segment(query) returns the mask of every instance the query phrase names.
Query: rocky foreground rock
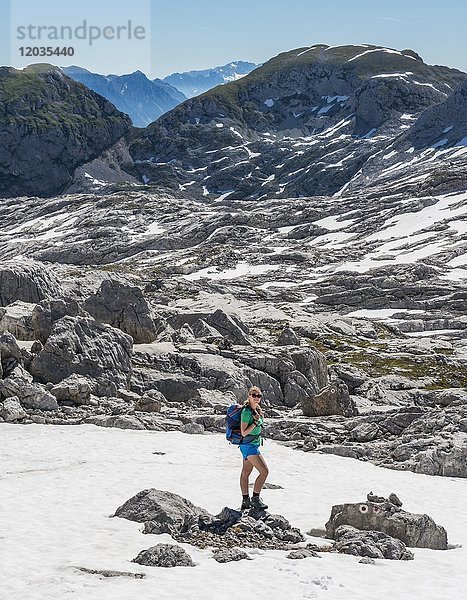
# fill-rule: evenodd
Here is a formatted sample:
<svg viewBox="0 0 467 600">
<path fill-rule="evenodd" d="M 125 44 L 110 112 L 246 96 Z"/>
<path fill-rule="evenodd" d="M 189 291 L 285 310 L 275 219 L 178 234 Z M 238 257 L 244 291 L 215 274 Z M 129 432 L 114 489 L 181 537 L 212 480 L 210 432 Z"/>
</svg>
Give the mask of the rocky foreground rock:
<svg viewBox="0 0 467 600">
<path fill-rule="evenodd" d="M 436 525 L 432 518 L 425 514 L 421 515 L 407 512 L 402 509 L 399 504 L 384 498 L 373 497 L 373 501 L 368 501 L 363 503 L 336 505 L 332 507 L 330 519 L 326 524 L 326 536 L 344 542 L 347 538 L 352 536 L 352 529 L 382 532 L 401 541 L 409 547 L 426 548 L 445 550 L 447 546 L 447 532 L 443 527 Z M 344 531 L 340 528 L 345 525 Z"/>
<path fill-rule="evenodd" d="M 242 512 L 225 506 L 218 515 L 212 515 L 179 495 L 166 491 L 150 489 L 141 491 L 117 509 L 114 516 L 144 523 L 143 534 L 169 533 L 174 540 L 204 549 L 210 548 L 214 549 L 213 558 L 218 562 L 228 562 L 249 559 L 248 550 L 252 548 L 283 550 L 289 550 L 288 559 L 319 558 L 319 552 L 338 552 L 371 559 L 413 560 L 414 555 L 407 547 L 419 547 L 437 549 L 447 549 L 447 535 L 444 529 L 436 525 L 428 515 L 418 515 L 402 511 L 399 500 L 395 494 L 390 495 L 391 500 L 369 494 L 373 502 L 333 506 L 326 530 L 327 537 L 333 539 L 331 546 L 320 546 L 306 541 L 306 537 L 299 529 L 292 527 L 285 517 L 251 509 Z M 191 558 L 181 547 L 163 544 L 158 544 L 142 552 L 133 561 L 150 566 L 193 566 Z"/>
</svg>

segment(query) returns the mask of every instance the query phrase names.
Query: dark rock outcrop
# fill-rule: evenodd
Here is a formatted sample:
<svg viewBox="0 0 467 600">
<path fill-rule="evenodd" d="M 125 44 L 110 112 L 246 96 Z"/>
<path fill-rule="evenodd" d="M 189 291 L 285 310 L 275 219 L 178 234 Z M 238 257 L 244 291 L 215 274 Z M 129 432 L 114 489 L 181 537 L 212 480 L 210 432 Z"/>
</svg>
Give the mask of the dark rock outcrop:
<svg viewBox="0 0 467 600">
<path fill-rule="evenodd" d="M 303 414 L 310 417 L 334 415 L 342 415 L 348 417 L 354 416 L 359 413 L 356 408 L 354 400 L 350 397 L 347 386 L 344 382 L 339 381 L 335 381 L 314 396 L 302 398 L 302 404 Z"/>
<path fill-rule="evenodd" d="M 10 197 L 27 195 L 46 196 L 61 192 L 70 181 L 75 168 L 91 159 L 96 157 L 130 129 L 131 123 L 129 117 L 120 112 L 107 100 L 64 75 L 58 68 L 51 65 L 35 64 L 22 70 L 6 67 L 0 68 L 0 197 Z"/>
<path fill-rule="evenodd" d="M 19 264 L 11 261 L 2 264 L 0 267 L 0 306 L 6 306 L 14 302 L 19 301 L 30 303 L 37 303 L 45 299 L 57 298 L 63 294 L 58 278 L 53 274 L 51 270 L 39 263 L 26 261 Z"/>
<path fill-rule="evenodd" d="M 110 278 L 102 282 L 98 291 L 86 300 L 83 307 L 96 321 L 109 324 L 131 335 L 135 344 L 141 344 L 153 342 L 162 326 L 162 322 L 157 323 L 146 300 L 143 295 L 141 289 L 135 286 L 126 285 Z"/>
<path fill-rule="evenodd" d="M 373 558 L 397 560 L 413 560 L 414 554 L 408 550 L 403 542 L 380 531 L 361 531 L 352 526 L 342 525 L 335 530 L 335 543 L 334 548 L 339 552 L 352 555 Z"/>
<path fill-rule="evenodd" d="M 210 516 L 207 512 L 178 495 L 171 492 L 154 489 L 148 489 L 140 492 L 130 499 L 117 509 L 114 516 L 145 523 L 145 533 L 168 533 L 172 535 L 186 531 L 198 520 L 199 516 Z"/>
<path fill-rule="evenodd" d="M 32 409 L 37 409 L 47 411 L 52 411 L 57 410 L 58 406 L 56 398 L 42 386 L 22 377 L 15 377 L 11 376 L 0 381 L 0 396 L 6 399 L 13 397 L 17 397 L 23 406 Z"/>
<path fill-rule="evenodd" d="M 362 531 L 379 531 L 399 540 L 409 547 L 428 548 L 443 550 L 447 548 L 447 534 L 445 529 L 434 522 L 432 518 L 425 514 L 416 514 L 407 512 L 388 501 L 380 502 L 366 502 L 361 503 L 336 505 L 332 507 L 330 519 L 326 524 L 326 536 L 336 540 L 336 530 L 343 525 L 348 525 Z"/>
<path fill-rule="evenodd" d="M 49 336 L 42 350 L 34 357 L 30 366 L 30 372 L 41 381 L 47 382 L 58 383 L 73 374 L 77 374 L 87 377 L 95 382 L 93 393 L 97 395 L 108 395 L 102 393 L 98 384 L 108 382 L 117 387 L 127 388 L 131 374 L 132 338 L 120 331 L 108 325 L 98 323 L 92 319 L 83 317 L 72 317 L 66 316 L 55 322 L 52 332 Z"/>
</svg>

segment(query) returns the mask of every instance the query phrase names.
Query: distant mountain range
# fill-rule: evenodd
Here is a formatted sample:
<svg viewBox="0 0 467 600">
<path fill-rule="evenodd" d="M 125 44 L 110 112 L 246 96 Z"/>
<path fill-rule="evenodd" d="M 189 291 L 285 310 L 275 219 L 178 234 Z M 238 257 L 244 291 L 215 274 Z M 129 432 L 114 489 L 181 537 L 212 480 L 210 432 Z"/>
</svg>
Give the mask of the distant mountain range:
<svg viewBox="0 0 467 600">
<path fill-rule="evenodd" d="M 135 127 L 145 127 L 188 98 L 204 92 L 218 85 L 239 79 L 258 66 L 253 63 L 238 61 L 229 64 L 211 69 L 181 73 L 176 73 L 167 77 L 163 80 L 157 78 L 153 80 L 148 79 L 145 74 L 138 70 L 132 73 L 123 75 L 101 75 L 78 66 L 63 67 L 62 71 L 68 76 L 108 99 L 117 109 L 129 115 Z"/>
<path fill-rule="evenodd" d="M 164 81 L 182 92 L 189 98 L 203 93 L 219 85 L 237 80 L 246 75 L 259 66 L 254 63 L 242 61 L 237 61 L 221 66 L 204 70 L 197 70 L 181 73 L 175 73 L 164 78 Z"/>
<path fill-rule="evenodd" d="M 242 78 L 226 83 L 179 104 L 144 128 L 133 128 L 128 117 L 87 86 L 102 94 L 114 91 L 113 102 L 130 115 L 131 104 L 145 109 L 146 119 L 153 118 L 147 111 L 155 85 L 140 71 L 127 76 L 99 76 L 78 68 L 63 71 L 51 65 L 32 65 L 21 71 L 6 67 L 0 70 L 0 189 L 0 196 L 31 194 L 46 196 L 72 189 L 76 191 L 103 186 L 110 182 L 146 185 L 194 198 L 262 199 L 359 194 L 386 187 L 402 186 L 415 195 L 463 189 L 466 184 L 465 160 L 467 149 L 467 74 L 444 66 L 427 65 L 414 51 L 392 49 L 374 45 L 330 46 L 319 44 L 280 54 Z M 175 89 L 165 82 L 159 82 L 159 90 Z M 82 78 L 86 86 L 69 78 L 69 74 Z M 146 97 L 146 104 L 135 98 Z"/>
<path fill-rule="evenodd" d="M 185 100 L 186 96 L 173 86 L 159 79 L 150 80 L 140 71 L 136 71 L 130 74 L 122 75 L 102 75 L 91 72 L 79 66 L 62 67 L 63 72 L 71 78 L 82 83 L 92 90 L 108 99 L 116 108 L 130 116 L 134 125 L 138 127 L 144 127 Z"/>
</svg>

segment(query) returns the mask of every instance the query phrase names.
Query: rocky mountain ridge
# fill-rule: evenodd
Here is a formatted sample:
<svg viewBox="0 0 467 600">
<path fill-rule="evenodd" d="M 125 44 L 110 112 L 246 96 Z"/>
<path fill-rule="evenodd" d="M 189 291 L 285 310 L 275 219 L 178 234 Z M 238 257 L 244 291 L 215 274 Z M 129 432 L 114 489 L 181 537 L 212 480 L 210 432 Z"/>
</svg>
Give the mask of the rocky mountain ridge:
<svg viewBox="0 0 467 600">
<path fill-rule="evenodd" d="M 462 115 L 465 110 L 466 96 L 462 85 L 467 79 L 464 73 L 450 68 L 426 65 L 413 51 L 399 51 L 370 45 L 333 47 L 317 45 L 307 49 L 299 49 L 279 55 L 237 82 L 233 82 L 185 102 L 132 139 L 129 150 L 135 161 L 134 173 L 147 182 L 167 184 L 174 181 L 191 195 L 227 195 L 235 199 L 341 194 L 349 184 L 363 188 L 368 180 L 381 175 L 381 169 L 373 175 L 371 157 L 389 154 L 393 163 L 412 165 L 418 160 L 424 164 L 430 159 L 429 168 L 450 158 L 460 156 L 465 150 Z M 450 121 L 442 128 L 433 130 L 433 141 L 419 136 L 416 121 L 429 108 L 432 122 Z M 399 147 L 398 141 L 401 136 L 408 140 L 413 135 L 415 146 Z M 441 142 L 442 130 L 450 127 L 452 133 L 446 142 Z M 455 90 L 456 94 L 450 103 L 447 99 Z"/>
<path fill-rule="evenodd" d="M 59 193 L 70 183 L 77 168 L 95 158 L 118 141 L 131 127 L 130 119 L 101 96 L 63 75 L 59 69 L 48 65 L 32 65 L 22 70 L 5 67 L 0 68 L 0 197 L 28 195 L 44 196 Z"/>
</svg>

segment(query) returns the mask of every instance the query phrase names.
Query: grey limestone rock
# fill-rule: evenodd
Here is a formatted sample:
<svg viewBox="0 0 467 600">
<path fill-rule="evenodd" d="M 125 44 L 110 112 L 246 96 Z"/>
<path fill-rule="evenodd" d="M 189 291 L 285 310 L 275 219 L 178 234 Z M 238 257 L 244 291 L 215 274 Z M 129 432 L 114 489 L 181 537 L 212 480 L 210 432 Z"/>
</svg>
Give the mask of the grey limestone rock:
<svg viewBox="0 0 467 600">
<path fill-rule="evenodd" d="M 7 422 L 19 421 L 25 418 L 27 414 L 24 410 L 17 396 L 13 396 L 4 400 L 3 403 L 0 403 L 0 416 Z"/>
<path fill-rule="evenodd" d="M 13 397 L 17 397 L 23 406 L 27 408 L 49 411 L 54 411 L 58 409 L 57 399 L 42 386 L 36 383 L 33 383 L 22 377 L 9 377 L 0 381 L 0 396 L 6 399 Z"/>
<path fill-rule="evenodd" d="M 248 554 L 244 551 L 238 548 L 229 548 L 231 549 L 219 550 L 214 552 L 213 557 L 217 562 L 221 563 L 234 562 L 242 560 L 251 560 Z"/>
<path fill-rule="evenodd" d="M 203 509 L 196 506 L 189 501 L 176 494 L 171 492 L 158 490 L 153 488 L 144 490 L 135 495 L 117 509 L 114 516 L 127 519 L 145 524 L 145 533 L 166 533 L 173 534 L 187 531 L 192 525 L 198 521 L 199 516 L 210 517 L 209 513 Z"/>
<path fill-rule="evenodd" d="M 181 566 L 186 567 L 191 567 L 195 566 L 190 556 L 182 547 L 171 544 L 158 544 L 140 552 L 131 562 L 147 566 L 166 567 L 164 568 Z"/>
<path fill-rule="evenodd" d="M 85 423 L 93 424 L 102 427 L 109 427 L 122 429 L 143 430 L 145 429 L 145 425 L 137 417 L 129 415 L 122 415 L 104 416 L 96 415 L 84 419 Z"/>
<path fill-rule="evenodd" d="M 312 550 L 308 548 L 303 548 L 295 550 L 294 550 L 289 553 L 285 558 L 298 560 L 307 558 L 312 557 L 319 557 L 319 556 L 316 551 Z"/>
<path fill-rule="evenodd" d="M 80 312 L 80 306 L 75 300 L 55 299 L 49 300 L 44 300 L 34 307 L 31 318 L 34 331 L 35 339 L 39 340 L 43 345 L 46 342 L 53 328 L 54 323 L 61 318 L 65 316 L 77 316 Z"/>
<path fill-rule="evenodd" d="M 225 338 L 238 345 L 251 345 L 248 329 L 239 319 L 227 314 L 223 310 L 218 309 L 207 318 L 207 323 L 218 331 Z"/>
<path fill-rule="evenodd" d="M 146 394 L 136 400 L 134 407 L 135 411 L 138 411 L 152 413 L 158 413 L 161 411 L 162 405 L 165 400 L 164 396 L 156 390 L 151 390 L 151 395 Z"/>
<path fill-rule="evenodd" d="M 33 325 L 32 327 L 32 312 L 35 305 L 18 300 L 4 308 L 0 308 L 0 333 L 8 332 L 14 335 L 17 340 L 35 340 Z"/>
<path fill-rule="evenodd" d="M 42 350 L 34 357 L 30 366 L 30 372 L 41 381 L 46 382 L 58 383 L 73 374 L 81 375 L 102 383 L 109 382 L 118 387 L 128 387 L 132 368 L 131 360 L 132 354 L 132 338 L 119 330 L 105 324 L 98 323 L 91 318 L 66 316 L 55 322 L 53 329 Z M 93 391 L 97 396 L 101 390 L 96 387 Z"/>
<path fill-rule="evenodd" d="M 335 381 L 314 396 L 302 398 L 302 403 L 303 415 L 313 417 L 331 415 L 342 415 L 348 417 L 358 414 L 354 401 L 350 396 L 346 384 L 340 381 Z"/>
<path fill-rule="evenodd" d="M 140 287 L 127 285 L 112 279 L 103 280 L 98 291 L 84 302 L 84 309 L 99 322 L 106 323 L 131 335 L 135 344 L 141 344 L 153 342 L 157 337 L 159 331 L 163 329 L 163 324 L 161 320 L 156 320 L 147 301 L 144 297 Z"/>
<path fill-rule="evenodd" d="M 85 567 L 75 567 L 80 571 L 90 574 L 97 575 L 107 578 L 120 577 L 126 577 L 136 579 L 143 579 L 146 575 L 143 573 L 138 573 L 122 571 L 111 570 L 103 569 L 92 569 Z"/>
<path fill-rule="evenodd" d="M 360 503 L 336 505 L 332 507 L 330 519 L 326 524 L 326 536 L 335 539 L 337 529 L 343 525 L 349 525 L 359 530 L 368 531 L 379 531 L 399 540 L 409 547 L 429 548 L 442 550 L 447 548 L 447 534 L 445 529 L 434 522 L 432 518 L 425 514 L 418 514 L 407 512 L 388 501 L 384 503 L 367 502 Z"/>
<path fill-rule="evenodd" d="M 204 433 L 205 431 L 203 425 L 199 423 L 190 422 L 185 424 L 181 427 L 181 431 L 188 434 L 200 435 Z"/>
<path fill-rule="evenodd" d="M 91 387 L 88 380 L 84 377 L 74 374 L 73 374 L 51 387 L 50 392 L 55 396 L 58 401 L 70 401 L 77 405 L 84 405 L 88 404 L 91 396 Z"/>
<path fill-rule="evenodd" d="M 29 261 L 19 264 L 12 261 L 8 261 L 3 263 L 0 269 L 0 306 L 7 306 L 17 301 L 21 301 L 27 303 L 37 303 L 45 299 L 56 298 L 63 293 L 60 283 L 58 279 L 51 270 L 39 263 Z"/>
<path fill-rule="evenodd" d="M 380 531 L 361 531 L 349 525 L 340 525 L 335 532 L 335 548 L 338 552 L 375 559 L 408 560 L 413 560 L 413 553 L 408 550 L 403 542 Z"/>
<path fill-rule="evenodd" d="M 21 348 L 19 347 L 15 338 L 11 333 L 2 333 L 0 336 L 0 377 L 6 377 L 11 374 L 16 367 L 21 364 L 22 360 Z"/>
<path fill-rule="evenodd" d="M 290 327 L 285 327 L 281 332 L 277 340 L 276 344 L 279 346 L 300 346 L 300 339 L 297 333 Z"/>
</svg>

